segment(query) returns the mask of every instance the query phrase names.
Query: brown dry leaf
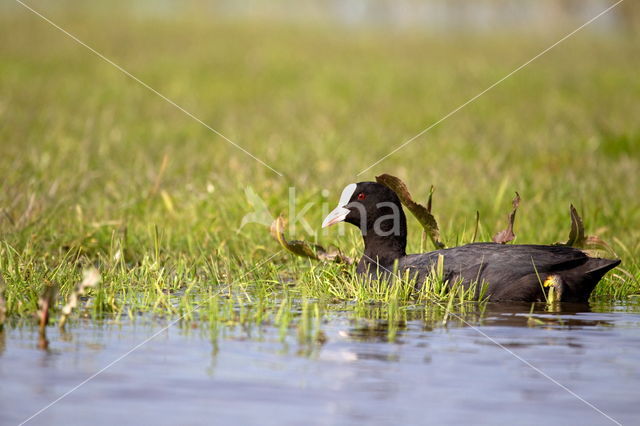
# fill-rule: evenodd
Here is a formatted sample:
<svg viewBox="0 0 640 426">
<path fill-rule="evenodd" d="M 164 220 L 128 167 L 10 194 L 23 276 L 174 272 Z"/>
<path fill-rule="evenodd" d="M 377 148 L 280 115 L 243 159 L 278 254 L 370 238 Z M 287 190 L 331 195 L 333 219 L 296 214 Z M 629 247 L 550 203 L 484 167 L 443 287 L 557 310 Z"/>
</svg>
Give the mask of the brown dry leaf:
<svg viewBox="0 0 640 426">
<path fill-rule="evenodd" d="M 47 350 L 49 345 L 49 342 L 46 336 L 46 327 L 48 324 L 51 310 L 54 306 L 57 287 L 53 284 L 49 282 L 45 282 L 45 286 L 38 300 L 38 310 L 36 314 L 39 322 L 39 330 L 38 349 Z"/>
<path fill-rule="evenodd" d="M 565 244 L 569 246 L 580 247 L 584 247 L 586 240 L 583 221 L 572 203 L 570 206 L 571 228 L 569 238 Z"/>
<path fill-rule="evenodd" d="M 440 240 L 439 228 L 437 222 L 431 212 L 431 203 L 433 191 L 432 186 L 429 195 L 428 208 L 414 201 L 405 183 L 400 179 L 394 176 L 388 174 L 384 174 L 376 177 L 377 182 L 386 186 L 395 192 L 399 197 L 401 202 L 412 214 L 419 222 L 422 226 L 436 248 L 438 250 L 446 247 Z"/>
<path fill-rule="evenodd" d="M 612 247 L 598 236 L 586 236 L 585 247 L 590 247 L 594 249 L 607 251 L 615 255 L 615 253 Z"/>
<path fill-rule="evenodd" d="M 479 225 L 480 215 L 479 211 L 476 211 L 476 215 L 474 232 L 472 238 L 471 242 L 474 243 L 476 240 L 478 233 L 479 229 Z"/>
<path fill-rule="evenodd" d="M 508 217 L 508 225 L 506 229 L 499 232 L 493 236 L 492 240 L 497 243 L 505 244 L 514 240 L 515 239 L 515 235 L 513 231 L 516 213 L 521 199 L 517 191 L 515 196 L 512 202 L 512 210 Z"/>
<path fill-rule="evenodd" d="M 582 219 L 573 205 L 570 205 L 571 227 L 569 238 L 566 243 L 559 243 L 565 245 L 585 249 L 589 252 L 593 252 L 593 255 L 597 255 L 598 251 L 605 252 L 617 257 L 617 255 L 611 246 L 599 237 L 597 236 L 589 236 L 585 235 L 584 224 Z"/>
<path fill-rule="evenodd" d="M 56 292 L 56 287 L 53 283 L 46 282 L 43 291 L 39 298 L 38 303 L 38 310 L 37 315 L 39 322 L 39 329 L 42 334 L 49 321 L 50 311 L 54 304 Z"/>
<path fill-rule="evenodd" d="M 101 277 L 98 271 L 92 268 L 85 271 L 81 282 L 77 284 L 73 292 L 70 294 L 66 305 L 62 308 L 59 326 L 63 328 L 69 315 L 76 306 L 77 306 L 79 298 L 85 293 L 88 288 L 95 287 L 100 281 Z"/>
<path fill-rule="evenodd" d="M 432 200 L 433 194 L 435 189 L 433 185 L 431 185 L 429 193 L 429 195 L 426 208 L 429 213 L 431 213 L 432 207 Z"/>
<path fill-rule="evenodd" d="M 352 259 L 342 254 L 339 250 L 329 252 L 319 245 L 307 243 L 306 241 L 296 240 L 288 241 L 284 234 L 285 220 L 280 216 L 274 220 L 270 228 L 271 236 L 285 249 L 291 253 L 299 256 L 329 262 L 342 263 L 349 264 L 354 263 Z"/>
</svg>

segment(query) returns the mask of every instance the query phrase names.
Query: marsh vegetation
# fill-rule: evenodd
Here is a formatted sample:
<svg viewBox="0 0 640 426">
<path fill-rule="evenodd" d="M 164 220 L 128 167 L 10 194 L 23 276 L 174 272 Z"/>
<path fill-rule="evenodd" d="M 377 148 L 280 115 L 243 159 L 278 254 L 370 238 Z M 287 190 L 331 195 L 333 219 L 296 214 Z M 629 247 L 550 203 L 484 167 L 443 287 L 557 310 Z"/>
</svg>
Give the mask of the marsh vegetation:
<svg viewBox="0 0 640 426">
<path fill-rule="evenodd" d="M 606 240 L 623 265 L 605 277 L 592 295 L 593 324 L 575 326 L 628 326 L 629 321 L 607 318 L 608 312 L 636 312 L 630 322 L 637 328 L 637 298 L 640 294 L 640 127 L 637 118 L 640 111 L 640 52 L 637 37 L 584 32 L 562 44 L 361 176 L 355 175 L 559 39 L 564 33 L 521 35 L 489 33 L 478 36 L 452 34 L 438 37 L 417 32 L 341 29 L 262 22 L 210 20 L 197 16 L 173 18 L 132 17 L 116 8 L 107 20 L 99 14 L 52 14 L 51 19 L 282 174 L 276 174 L 32 14 L 18 13 L 0 17 L 0 238 L 0 271 L 4 284 L 4 335 L 22 347 L 36 340 L 38 304 L 47 287 L 56 288 L 48 320 L 50 346 L 67 347 L 70 335 L 82 341 L 85 327 L 129 330 L 137 324 L 177 325 L 182 333 L 203 333 L 215 348 L 243 340 L 272 343 L 320 360 L 323 345 L 346 341 L 416 343 L 431 331 L 495 325 L 491 305 L 471 301 L 462 289 L 451 291 L 436 279 L 419 294 L 406 285 L 369 282 L 355 275 L 353 265 L 327 263 L 291 256 L 275 242 L 264 224 L 242 222 L 255 208 L 251 194 L 259 196 L 272 216 L 288 215 L 292 187 L 299 206 L 311 204 L 290 237 L 341 248 L 347 257 L 358 258 L 362 249 L 358 231 L 319 230 L 325 211 L 346 184 L 388 172 L 410 183 L 413 197 L 424 204 L 435 186 L 433 213 L 440 225 L 440 239 L 449 246 L 488 240 L 504 226 L 514 192 L 521 194 L 515 243 L 547 244 L 565 240 L 570 226 L 569 205 L 573 203 L 584 220 L 587 232 Z M 503 317 L 520 318 L 538 341 L 546 329 L 555 334 L 581 317 L 544 306 L 520 306 Z M 83 290 L 76 306 L 60 328 L 63 309 L 87 270 L 97 270 L 101 280 Z M 434 249 L 417 222 L 409 218 L 408 253 Z M 579 345 L 593 344 L 586 336 Z"/>
</svg>

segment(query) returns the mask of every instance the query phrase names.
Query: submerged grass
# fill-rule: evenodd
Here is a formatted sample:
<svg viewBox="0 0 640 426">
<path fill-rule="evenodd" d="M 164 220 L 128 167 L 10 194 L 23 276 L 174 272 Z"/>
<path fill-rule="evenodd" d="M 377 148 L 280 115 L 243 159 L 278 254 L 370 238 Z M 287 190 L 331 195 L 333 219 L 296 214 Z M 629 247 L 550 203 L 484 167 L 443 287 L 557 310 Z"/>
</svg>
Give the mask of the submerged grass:
<svg viewBox="0 0 640 426">
<path fill-rule="evenodd" d="M 134 319 L 142 312 L 206 323 L 213 336 L 252 324 L 274 324 L 284 340 L 293 326 L 300 343 L 322 342 L 321 318 L 347 305 L 363 329 L 385 322 L 384 337 L 393 340 L 404 323 L 417 315 L 428 325 L 460 321 L 453 313 L 464 312 L 477 289 L 447 288 L 436 275 L 418 292 L 409 281 L 371 282 L 354 274 L 354 267 L 319 263 L 279 253 L 266 225 L 241 223 L 255 209 L 244 193 L 248 187 L 263 200 L 272 215 L 288 211 L 290 187 L 294 187 L 299 211 L 308 203 L 304 216 L 311 229 L 299 224 L 293 237 L 339 246 L 356 259 L 362 247 L 356 230 L 318 232 L 325 203 L 334 204 L 341 190 L 359 172 L 553 42 L 560 36 L 430 36 L 412 33 L 380 33 L 200 19 L 157 20 L 119 16 L 102 17 L 85 12 L 51 18 L 284 174 L 282 179 L 33 16 L 9 13 L 0 17 L 0 30 L 13 36 L 0 39 L 0 271 L 6 285 L 4 296 L 8 321 L 33 315 L 47 282 L 58 286 L 57 314 L 86 268 L 97 267 L 103 280 L 81 298 L 80 316 Z M 593 300 L 624 300 L 640 293 L 640 200 L 637 195 L 640 155 L 637 148 L 640 83 L 636 76 L 640 63 L 637 40 L 609 35 L 603 38 L 586 32 L 565 43 L 356 180 L 373 180 L 374 174 L 388 172 L 406 181 L 419 202 L 427 198 L 434 184 L 433 212 L 440 224 L 441 238 L 450 246 L 489 238 L 502 227 L 513 191 L 523 196 L 516 225 L 517 243 L 551 243 L 566 239 L 569 228 L 568 204 L 577 205 L 588 232 L 604 238 L 624 263 L 597 286 Z M 409 252 L 426 250 L 419 225 L 410 219 Z"/>
</svg>

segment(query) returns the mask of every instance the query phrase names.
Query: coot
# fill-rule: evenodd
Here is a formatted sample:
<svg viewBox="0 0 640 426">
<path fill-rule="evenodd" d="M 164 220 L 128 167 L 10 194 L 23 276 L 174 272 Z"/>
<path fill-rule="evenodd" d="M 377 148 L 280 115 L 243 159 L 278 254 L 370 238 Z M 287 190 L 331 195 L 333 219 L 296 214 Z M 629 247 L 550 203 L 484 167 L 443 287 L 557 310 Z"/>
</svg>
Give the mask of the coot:
<svg viewBox="0 0 640 426">
<path fill-rule="evenodd" d="M 364 254 L 357 266 L 358 273 L 376 276 L 389 274 L 397 260 L 399 273 L 404 274 L 408 269 L 418 285 L 422 284 L 437 263 L 439 256 L 443 255 L 444 277 L 450 284 L 460 281 L 466 288 L 473 283 L 486 285 L 488 299 L 492 301 L 545 301 L 546 285 L 553 285 L 557 290 L 560 301 L 585 303 L 602 277 L 611 269 L 620 264 L 620 260 L 614 260 L 590 257 L 579 249 L 560 245 L 505 245 L 493 243 L 477 243 L 420 254 L 406 254 L 407 224 L 399 197 L 390 188 L 375 182 L 361 182 L 347 185 L 343 191 L 338 205 L 324 220 L 322 226 L 326 227 L 342 221 L 358 226 L 362 232 L 364 243 Z M 477 284 L 477 294 L 482 286 Z"/>
</svg>

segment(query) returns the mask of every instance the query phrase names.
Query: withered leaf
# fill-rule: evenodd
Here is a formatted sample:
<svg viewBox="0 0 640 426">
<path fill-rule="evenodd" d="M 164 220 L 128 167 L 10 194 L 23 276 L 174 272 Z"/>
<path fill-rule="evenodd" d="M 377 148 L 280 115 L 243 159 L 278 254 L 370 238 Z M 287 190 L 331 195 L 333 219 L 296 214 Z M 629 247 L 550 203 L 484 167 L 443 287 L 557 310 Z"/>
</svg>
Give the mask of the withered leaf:
<svg viewBox="0 0 640 426">
<path fill-rule="evenodd" d="M 617 255 L 611 246 L 599 237 L 597 236 L 587 236 L 585 242 L 585 247 L 591 250 L 599 250 L 607 252 L 617 257 Z"/>
<path fill-rule="evenodd" d="M 586 249 L 587 252 L 592 252 L 596 256 L 598 251 L 604 251 L 617 257 L 617 255 L 611 246 L 599 237 L 597 236 L 589 236 L 585 235 L 584 224 L 582 219 L 573 205 L 570 205 L 571 228 L 568 241 L 565 243 L 559 243 L 561 244 L 578 248 Z"/>
<path fill-rule="evenodd" d="M 439 228 L 437 222 L 431 212 L 431 203 L 433 191 L 432 186 L 429 197 L 428 208 L 414 201 L 405 183 L 400 179 L 394 176 L 388 174 L 384 174 L 376 177 L 377 182 L 386 186 L 395 192 L 399 197 L 401 202 L 412 214 L 419 222 L 422 226 L 432 242 L 438 250 L 446 247 L 440 240 Z"/>
<path fill-rule="evenodd" d="M 63 329 L 69 315 L 70 315 L 72 311 L 77 305 L 80 298 L 89 288 L 94 287 L 98 284 L 101 278 L 99 272 L 94 268 L 84 271 L 83 280 L 77 284 L 73 292 L 70 294 L 66 305 L 62 308 L 59 326 Z"/>
<path fill-rule="evenodd" d="M 521 199 L 517 191 L 515 196 L 512 202 L 512 210 L 508 217 L 508 223 L 507 228 L 499 232 L 493 236 L 492 240 L 497 243 L 505 244 L 514 240 L 515 239 L 515 235 L 513 231 L 516 213 Z"/>
<path fill-rule="evenodd" d="M 322 261 L 349 264 L 353 263 L 352 259 L 344 255 L 338 250 L 329 252 L 322 246 L 315 244 L 311 244 L 305 241 L 297 240 L 288 241 L 284 234 L 285 220 L 280 216 L 273 221 L 270 228 L 271 234 L 276 241 L 285 249 L 291 253 L 301 257 L 305 257 Z"/>
<path fill-rule="evenodd" d="M 433 194 L 435 189 L 433 185 L 431 185 L 429 193 L 429 195 L 426 208 L 429 213 L 431 213 L 432 207 L 432 200 Z"/>
<path fill-rule="evenodd" d="M 39 323 L 39 329 L 42 334 L 45 328 L 48 324 L 50 315 L 50 311 L 53 307 L 57 290 L 55 284 L 47 282 L 39 298 L 38 303 L 38 307 L 37 316 Z"/>
<path fill-rule="evenodd" d="M 475 242 L 478 234 L 479 229 L 479 225 L 480 215 L 479 211 L 476 211 L 476 216 L 474 232 L 472 238 L 471 243 Z"/>
<path fill-rule="evenodd" d="M 572 203 L 570 206 L 571 228 L 568 241 L 565 244 L 569 246 L 579 247 L 583 247 L 586 241 L 583 221 Z"/>
</svg>

